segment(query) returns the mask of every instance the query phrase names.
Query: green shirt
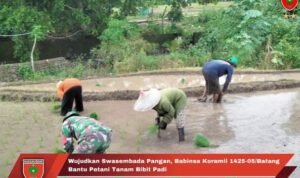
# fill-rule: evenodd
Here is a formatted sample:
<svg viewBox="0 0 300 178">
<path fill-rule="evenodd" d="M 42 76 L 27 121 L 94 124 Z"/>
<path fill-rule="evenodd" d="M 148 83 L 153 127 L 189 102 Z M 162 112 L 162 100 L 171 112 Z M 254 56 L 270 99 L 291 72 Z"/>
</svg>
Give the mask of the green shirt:
<svg viewBox="0 0 300 178">
<path fill-rule="evenodd" d="M 185 93 L 181 90 L 176 88 L 168 88 L 161 90 L 161 98 L 159 102 L 153 109 L 156 111 L 157 111 L 158 115 L 163 117 L 163 121 L 167 123 L 167 124 L 171 122 L 173 118 L 177 119 L 177 116 L 181 110 L 183 110 L 186 105 L 187 101 L 187 97 Z"/>
</svg>

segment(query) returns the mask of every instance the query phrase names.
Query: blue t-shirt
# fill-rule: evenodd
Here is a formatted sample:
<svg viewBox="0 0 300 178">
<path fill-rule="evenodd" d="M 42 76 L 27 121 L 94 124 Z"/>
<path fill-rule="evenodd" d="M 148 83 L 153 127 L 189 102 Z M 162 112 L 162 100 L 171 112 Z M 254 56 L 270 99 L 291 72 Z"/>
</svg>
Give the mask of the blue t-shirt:
<svg viewBox="0 0 300 178">
<path fill-rule="evenodd" d="M 227 75 L 225 83 L 223 88 L 223 92 L 225 92 L 227 90 L 228 86 L 231 81 L 233 73 L 233 68 L 230 63 L 227 62 L 222 60 L 212 60 L 208 62 L 203 66 L 203 73 L 209 77 L 214 78 L 218 78 L 224 75 Z"/>
</svg>

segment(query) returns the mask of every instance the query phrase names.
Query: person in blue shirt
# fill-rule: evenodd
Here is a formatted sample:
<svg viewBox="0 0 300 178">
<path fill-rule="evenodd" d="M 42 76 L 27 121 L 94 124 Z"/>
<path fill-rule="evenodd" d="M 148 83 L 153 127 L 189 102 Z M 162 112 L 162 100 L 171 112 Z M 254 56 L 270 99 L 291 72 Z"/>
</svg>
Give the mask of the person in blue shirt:
<svg viewBox="0 0 300 178">
<path fill-rule="evenodd" d="M 212 94 L 213 96 L 213 102 L 217 103 L 221 102 L 223 94 L 226 92 L 231 81 L 233 73 L 234 73 L 234 68 L 237 67 L 238 61 L 237 57 L 231 57 L 228 61 L 222 60 L 212 60 L 204 64 L 203 69 L 202 67 L 202 72 L 206 83 L 204 92 L 201 98 L 197 99 L 202 102 L 206 102 L 207 98 L 207 96 Z M 227 75 L 225 83 L 222 90 L 220 89 L 219 78 L 220 77 L 224 75 Z"/>
</svg>

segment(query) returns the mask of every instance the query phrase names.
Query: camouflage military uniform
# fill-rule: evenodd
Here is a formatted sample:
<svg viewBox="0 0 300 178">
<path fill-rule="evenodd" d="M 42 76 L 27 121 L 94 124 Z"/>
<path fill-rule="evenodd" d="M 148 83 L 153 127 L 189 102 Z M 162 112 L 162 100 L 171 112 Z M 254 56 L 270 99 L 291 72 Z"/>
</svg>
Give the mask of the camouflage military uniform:
<svg viewBox="0 0 300 178">
<path fill-rule="evenodd" d="M 80 116 L 72 116 L 63 122 L 62 128 L 61 128 L 64 139 L 65 145 L 68 141 L 69 143 L 67 144 L 73 144 L 73 139 L 77 140 L 77 144 L 74 149 L 73 153 L 104 153 L 107 148 L 109 147 L 111 140 L 111 134 L 112 130 L 110 128 L 106 127 L 103 125 L 98 121 L 92 118 Z"/>
</svg>

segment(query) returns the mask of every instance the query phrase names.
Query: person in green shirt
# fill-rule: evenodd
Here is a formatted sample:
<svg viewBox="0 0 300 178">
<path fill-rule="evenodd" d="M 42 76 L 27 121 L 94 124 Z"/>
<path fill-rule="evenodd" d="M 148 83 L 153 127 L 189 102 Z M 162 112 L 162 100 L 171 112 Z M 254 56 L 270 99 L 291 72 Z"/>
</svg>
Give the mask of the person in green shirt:
<svg viewBox="0 0 300 178">
<path fill-rule="evenodd" d="M 152 109 L 156 111 L 158 115 L 156 119 L 156 123 L 160 129 L 165 130 L 167 126 L 174 118 L 176 121 L 176 125 L 178 130 L 179 140 L 180 142 L 185 140 L 184 126 L 185 116 L 184 112 L 187 102 L 187 97 L 184 91 L 176 88 L 167 88 L 162 90 L 152 89 L 148 91 L 141 91 L 139 97 L 134 106 L 134 110 L 141 112 L 148 111 Z"/>
</svg>

